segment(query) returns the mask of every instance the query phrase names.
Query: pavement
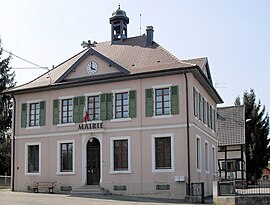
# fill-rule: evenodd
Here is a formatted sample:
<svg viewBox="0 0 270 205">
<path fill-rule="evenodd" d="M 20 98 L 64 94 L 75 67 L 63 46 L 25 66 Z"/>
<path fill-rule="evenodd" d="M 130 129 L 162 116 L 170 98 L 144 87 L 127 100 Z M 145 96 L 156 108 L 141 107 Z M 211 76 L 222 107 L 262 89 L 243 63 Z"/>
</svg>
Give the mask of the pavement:
<svg viewBox="0 0 270 205">
<path fill-rule="evenodd" d="M 159 205 L 163 204 L 170 205 L 180 204 L 185 205 L 183 204 L 189 205 L 183 201 L 172 199 L 161 199 L 141 197 L 130 196 L 110 195 L 93 195 L 83 196 L 85 195 L 77 196 L 61 194 L 34 193 L 18 192 L 12 192 L 9 190 L 5 190 L 1 189 L 0 192 L 0 205 L 77 205 L 119 205 L 117 204 L 126 205 Z M 212 204 L 210 199 L 208 204 Z"/>
</svg>

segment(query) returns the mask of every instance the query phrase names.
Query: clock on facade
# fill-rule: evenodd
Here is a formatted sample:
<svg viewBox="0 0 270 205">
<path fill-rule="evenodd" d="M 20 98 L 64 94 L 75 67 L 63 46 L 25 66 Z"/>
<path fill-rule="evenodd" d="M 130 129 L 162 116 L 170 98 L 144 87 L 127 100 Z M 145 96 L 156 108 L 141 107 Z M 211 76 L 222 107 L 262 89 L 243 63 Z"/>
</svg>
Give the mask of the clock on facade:
<svg viewBox="0 0 270 205">
<path fill-rule="evenodd" d="M 90 61 L 87 65 L 86 68 L 86 72 L 91 75 L 92 74 L 98 73 L 97 72 L 98 68 L 98 64 L 94 61 Z"/>
</svg>

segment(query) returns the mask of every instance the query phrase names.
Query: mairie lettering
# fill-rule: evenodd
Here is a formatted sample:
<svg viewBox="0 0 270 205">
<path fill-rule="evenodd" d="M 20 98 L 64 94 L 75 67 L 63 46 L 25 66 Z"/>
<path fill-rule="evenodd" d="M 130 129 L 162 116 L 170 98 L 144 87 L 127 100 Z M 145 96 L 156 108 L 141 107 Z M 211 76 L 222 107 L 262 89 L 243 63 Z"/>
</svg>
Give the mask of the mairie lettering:
<svg viewBox="0 0 270 205">
<path fill-rule="evenodd" d="M 102 129 L 103 127 L 103 122 L 99 122 L 101 123 L 94 123 L 80 124 L 78 126 L 78 130 L 82 130 L 95 129 Z"/>
</svg>

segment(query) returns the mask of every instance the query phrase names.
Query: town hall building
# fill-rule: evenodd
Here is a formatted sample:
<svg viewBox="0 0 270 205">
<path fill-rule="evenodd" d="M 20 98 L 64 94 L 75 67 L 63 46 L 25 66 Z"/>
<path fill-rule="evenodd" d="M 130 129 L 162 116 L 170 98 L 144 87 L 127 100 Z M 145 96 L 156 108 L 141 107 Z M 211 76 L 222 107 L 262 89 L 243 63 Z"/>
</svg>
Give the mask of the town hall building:
<svg viewBox="0 0 270 205">
<path fill-rule="evenodd" d="M 197 182 L 204 182 L 205 195 L 212 195 L 212 183 L 217 171 L 217 149 L 216 116 L 217 104 L 222 103 L 222 99 L 214 88 L 207 58 L 180 60 L 154 41 L 154 30 L 152 26 L 148 26 L 145 35 L 128 37 L 128 27 L 129 19 L 124 11 L 119 8 L 110 17 L 111 30 L 111 37 L 110 41 L 98 43 L 84 42 L 85 48 L 81 51 L 31 82 L 11 89 L 5 92 L 14 95 L 13 154 L 13 182 L 12 186 L 15 191 L 29 191 L 35 182 L 56 182 L 55 192 L 76 191 L 89 188 L 94 185 L 108 192 L 118 194 L 178 198 L 183 199 L 190 194 L 190 184 Z"/>
</svg>

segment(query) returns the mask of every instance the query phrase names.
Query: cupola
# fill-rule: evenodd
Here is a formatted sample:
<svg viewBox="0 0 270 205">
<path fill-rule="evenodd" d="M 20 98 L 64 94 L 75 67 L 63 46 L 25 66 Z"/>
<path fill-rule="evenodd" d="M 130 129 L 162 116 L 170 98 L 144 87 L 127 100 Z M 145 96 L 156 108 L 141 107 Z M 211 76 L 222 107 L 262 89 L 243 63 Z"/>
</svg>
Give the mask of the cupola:
<svg viewBox="0 0 270 205">
<path fill-rule="evenodd" d="M 129 23 L 129 19 L 127 16 L 125 11 L 120 9 L 120 5 L 119 5 L 117 10 L 112 13 L 112 17 L 110 18 L 111 30 L 111 44 L 121 44 L 126 37 L 127 39 L 127 24 Z"/>
</svg>

